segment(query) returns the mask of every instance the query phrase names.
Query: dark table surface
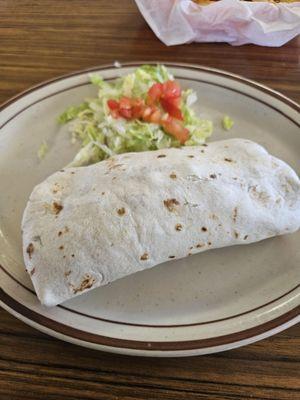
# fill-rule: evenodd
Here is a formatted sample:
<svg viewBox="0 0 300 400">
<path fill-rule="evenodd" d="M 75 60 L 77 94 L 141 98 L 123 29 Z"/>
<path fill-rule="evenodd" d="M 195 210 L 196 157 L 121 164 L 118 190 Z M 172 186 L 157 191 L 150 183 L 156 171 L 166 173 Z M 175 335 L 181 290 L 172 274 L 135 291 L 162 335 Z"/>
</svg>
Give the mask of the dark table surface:
<svg viewBox="0 0 300 400">
<path fill-rule="evenodd" d="M 206 399 L 276 399 L 280 400 L 300 398 L 300 326 L 295 326 L 278 335 L 246 347 L 214 355 L 177 359 L 152 359 L 118 356 L 81 348 L 49 337 L 27 326 L 1 309 L 0 314 L 0 399 L 11 400 L 40 399 Z M 158 40 L 140 15 L 133 1 L 127 0 L 0 0 L 0 102 L 35 84 L 58 75 L 83 68 L 115 61 L 157 60 L 195 63 L 227 70 L 268 85 L 299 102 L 300 98 L 300 37 L 280 48 L 266 48 L 249 45 L 241 47 L 232 47 L 226 44 L 194 44 L 172 47 L 167 47 Z"/>
</svg>

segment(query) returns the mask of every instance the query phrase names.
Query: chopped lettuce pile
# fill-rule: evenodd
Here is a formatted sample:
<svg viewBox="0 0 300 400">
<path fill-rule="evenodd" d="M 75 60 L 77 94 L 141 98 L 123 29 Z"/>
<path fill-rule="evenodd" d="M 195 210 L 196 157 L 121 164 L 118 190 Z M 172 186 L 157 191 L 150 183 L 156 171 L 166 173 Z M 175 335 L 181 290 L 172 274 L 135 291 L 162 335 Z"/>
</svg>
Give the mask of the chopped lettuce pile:
<svg viewBox="0 0 300 400">
<path fill-rule="evenodd" d="M 160 125 L 143 121 L 139 119 L 129 120 L 121 118 L 114 118 L 111 114 L 107 104 L 108 99 L 119 99 L 123 96 L 131 98 L 139 98 L 146 99 L 149 88 L 156 82 L 162 83 L 174 79 L 165 66 L 161 65 L 145 65 L 136 69 L 133 73 L 110 82 L 104 81 L 98 74 L 90 75 L 91 82 L 99 88 L 97 98 L 87 99 L 80 105 L 69 107 L 58 119 L 60 124 L 68 123 L 74 141 L 80 141 L 82 147 L 75 157 L 70 166 L 82 166 L 97 162 L 116 154 L 128 152 L 137 152 L 172 147 L 180 147 L 180 143 L 172 136 L 166 133 Z M 212 134 L 212 121 L 198 118 L 191 107 L 197 100 L 197 95 L 191 88 L 182 92 L 181 110 L 183 115 L 183 123 L 190 133 L 189 138 L 184 145 L 198 145 L 204 143 L 206 138 Z"/>
</svg>

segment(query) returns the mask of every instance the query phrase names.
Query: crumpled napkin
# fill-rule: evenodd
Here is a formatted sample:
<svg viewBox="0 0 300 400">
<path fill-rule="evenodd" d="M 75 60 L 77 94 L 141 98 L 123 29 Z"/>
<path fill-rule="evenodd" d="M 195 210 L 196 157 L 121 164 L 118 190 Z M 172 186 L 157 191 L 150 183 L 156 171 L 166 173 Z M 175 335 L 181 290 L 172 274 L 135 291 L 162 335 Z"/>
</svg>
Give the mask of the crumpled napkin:
<svg viewBox="0 0 300 400">
<path fill-rule="evenodd" d="M 136 0 L 137 6 L 147 22 L 158 37 L 162 41 L 167 45 L 175 45 L 193 42 L 227 42 L 233 45 L 241 45 L 249 43 L 266 46 L 280 46 L 300 34 L 300 2 L 290 3 L 249 2 L 234 0 L 223 0 L 204 6 L 199 5 L 190 0 Z"/>
</svg>

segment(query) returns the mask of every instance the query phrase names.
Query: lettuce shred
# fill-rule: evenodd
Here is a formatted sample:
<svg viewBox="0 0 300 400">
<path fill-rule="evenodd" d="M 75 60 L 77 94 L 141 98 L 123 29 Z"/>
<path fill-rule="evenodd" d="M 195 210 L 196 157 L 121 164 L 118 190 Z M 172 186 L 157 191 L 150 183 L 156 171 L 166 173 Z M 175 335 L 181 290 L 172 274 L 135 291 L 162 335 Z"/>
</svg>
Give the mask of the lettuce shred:
<svg viewBox="0 0 300 400">
<path fill-rule="evenodd" d="M 222 123 L 223 128 L 227 131 L 231 129 L 233 127 L 234 123 L 234 121 L 227 115 L 226 114 L 223 118 Z"/>
<path fill-rule="evenodd" d="M 44 141 L 43 141 L 40 146 L 37 153 L 38 157 L 40 160 L 44 159 L 49 149 L 48 144 Z"/>
</svg>

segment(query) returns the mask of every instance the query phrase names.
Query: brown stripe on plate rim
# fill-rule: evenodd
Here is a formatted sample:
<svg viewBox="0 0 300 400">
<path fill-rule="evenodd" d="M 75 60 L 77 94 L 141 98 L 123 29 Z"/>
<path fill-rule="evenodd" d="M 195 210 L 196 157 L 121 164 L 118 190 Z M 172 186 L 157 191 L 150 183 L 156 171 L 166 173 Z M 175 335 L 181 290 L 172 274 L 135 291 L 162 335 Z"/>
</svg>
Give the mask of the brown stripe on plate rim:
<svg viewBox="0 0 300 400">
<path fill-rule="evenodd" d="M 71 338 L 86 342 L 109 347 L 135 350 L 162 351 L 180 351 L 202 349 L 212 347 L 216 347 L 235 343 L 252 338 L 270 331 L 287 323 L 297 317 L 300 313 L 300 305 L 283 315 L 272 320 L 248 329 L 233 333 L 212 338 L 184 341 L 167 341 L 163 342 L 157 341 L 140 341 L 114 338 L 90 333 L 74 328 L 53 320 L 38 313 L 33 311 L 17 301 L 0 289 L 0 300 L 17 313 L 45 328 Z"/>
<path fill-rule="evenodd" d="M 88 318 L 104 322 L 109 323 L 120 325 L 140 327 L 159 328 L 178 328 L 207 325 L 225 321 L 249 314 L 265 307 L 272 304 L 288 295 L 296 290 L 300 288 L 300 284 L 297 285 L 285 293 L 270 301 L 254 308 L 234 315 L 214 320 L 208 321 L 199 322 L 188 324 L 165 325 L 161 325 L 141 324 L 119 321 L 112 320 L 91 315 L 72 309 L 62 305 L 56 305 L 60 308 L 72 313 Z M 36 293 L 18 280 L 0 264 L 0 269 L 15 282 L 28 291 L 36 297 L 37 297 Z"/>
</svg>

